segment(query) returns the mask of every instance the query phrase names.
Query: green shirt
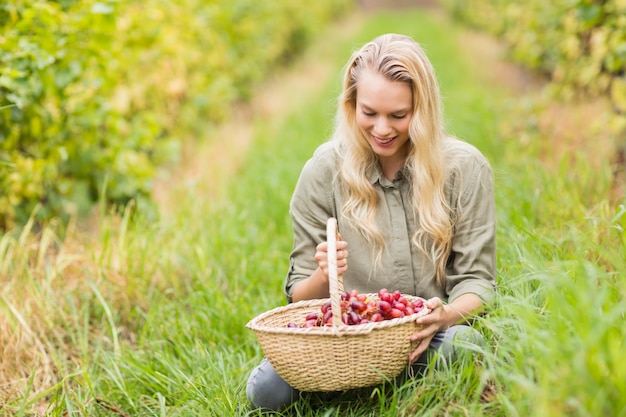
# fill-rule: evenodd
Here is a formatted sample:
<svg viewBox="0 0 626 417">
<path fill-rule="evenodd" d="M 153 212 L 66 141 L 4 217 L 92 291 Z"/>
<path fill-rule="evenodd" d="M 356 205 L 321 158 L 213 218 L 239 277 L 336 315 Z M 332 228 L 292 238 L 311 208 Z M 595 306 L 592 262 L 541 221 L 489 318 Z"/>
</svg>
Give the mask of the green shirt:
<svg viewBox="0 0 626 417">
<path fill-rule="evenodd" d="M 377 224 L 384 237 L 386 245 L 380 266 L 376 268 L 371 247 L 342 217 L 340 211 L 345 200 L 335 180 L 340 158 L 332 141 L 321 145 L 303 168 L 290 203 L 290 213 L 293 223 L 294 243 L 284 290 L 289 301 L 295 284 L 311 275 L 319 267 L 314 258 L 317 244 L 326 240 L 326 225 L 329 217 L 337 218 L 338 229 L 349 250 L 348 269 L 343 276 L 345 290 L 355 289 L 361 293 L 375 293 L 382 288 L 427 298 L 438 297 L 449 302 L 466 293 L 475 293 L 486 303 L 490 303 L 495 293 L 496 264 L 495 259 L 495 208 L 492 173 L 488 160 L 473 146 L 460 140 L 449 138 L 448 143 L 456 162 L 447 179 L 445 192 L 448 204 L 459 216 L 455 226 L 452 245 L 446 269 L 446 286 L 442 289 L 436 282 L 434 264 L 410 242 L 416 227 L 411 206 L 409 184 L 401 170 L 392 182 L 384 176 L 380 167 L 366 174 L 378 193 Z"/>
</svg>

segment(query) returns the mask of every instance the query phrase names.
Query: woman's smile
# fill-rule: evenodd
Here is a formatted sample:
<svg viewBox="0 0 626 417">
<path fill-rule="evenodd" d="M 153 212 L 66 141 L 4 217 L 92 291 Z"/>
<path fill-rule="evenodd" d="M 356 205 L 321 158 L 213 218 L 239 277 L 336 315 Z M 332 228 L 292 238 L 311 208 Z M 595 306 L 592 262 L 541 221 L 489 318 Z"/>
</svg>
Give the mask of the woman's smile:
<svg viewBox="0 0 626 417">
<path fill-rule="evenodd" d="M 396 136 L 389 138 L 382 138 L 372 135 L 373 140 L 375 141 L 378 146 L 385 147 L 391 146 L 392 142 L 398 137 Z"/>
</svg>

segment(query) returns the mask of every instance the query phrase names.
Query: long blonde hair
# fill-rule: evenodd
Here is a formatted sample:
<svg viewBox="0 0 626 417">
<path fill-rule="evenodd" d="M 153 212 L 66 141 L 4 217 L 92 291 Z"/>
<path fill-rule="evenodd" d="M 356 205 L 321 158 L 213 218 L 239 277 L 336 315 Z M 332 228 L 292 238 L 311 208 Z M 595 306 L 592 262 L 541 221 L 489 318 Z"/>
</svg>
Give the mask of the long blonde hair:
<svg viewBox="0 0 626 417">
<path fill-rule="evenodd" d="M 356 122 L 356 98 L 358 81 L 364 70 L 374 71 L 389 80 L 407 83 L 412 90 L 413 102 L 412 117 L 409 129 L 408 155 L 405 162 L 405 170 L 408 174 L 416 231 L 411 239 L 413 244 L 435 264 L 438 285 L 445 286 L 445 268 L 451 245 L 453 224 L 450 208 L 445 199 L 444 186 L 446 179 L 446 167 L 443 142 L 446 136 L 443 124 L 441 99 L 438 84 L 431 64 L 421 46 L 410 37 L 396 34 L 387 34 L 378 37 L 353 54 L 346 67 L 343 82 L 343 91 L 340 95 L 334 137 L 340 147 L 343 160 L 338 178 L 348 198 L 341 209 L 343 215 L 377 251 L 375 258 L 379 262 L 385 246 L 384 239 L 375 222 L 378 199 L 374 188 L 365 175 L 378 160 Z"/>
</svg>

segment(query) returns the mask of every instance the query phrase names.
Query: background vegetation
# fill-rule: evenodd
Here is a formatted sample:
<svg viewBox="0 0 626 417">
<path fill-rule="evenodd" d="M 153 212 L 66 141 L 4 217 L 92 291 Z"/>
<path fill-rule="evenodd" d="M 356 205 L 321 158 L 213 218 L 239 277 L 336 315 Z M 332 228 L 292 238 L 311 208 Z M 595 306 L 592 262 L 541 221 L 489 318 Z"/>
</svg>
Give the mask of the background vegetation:
<svg viewBox="0 0 626 417">
<path fill-rule="evenodd" d="M 548 89 L 551 101 L 555 99 L 583 102 L 595 97 L 607 98 L 611 106 L 602 118 L 602 122 L 614 145 L 614 154 L 611 161 L 616 171 L 616 181 L 626 182 L 624 174 L 626 163 L 626 2 L 622 0 L 558 0 L 547 2 L 539 0 L 532 0 L 520 3 L 503 0 L 443 0 L 441 1 L 455 17 L 466 23 L 487 31 L 503 41 L 507 45 L 508 56 L 528 68 L 545 74 L 551 80 Z"/>
<path fill-rule="evenodd" d="M 264 2 L 244 0 L 226 1 L 170 0 L 126 1 L 68 0 L 62 1 L 10 0 L 0 5 L 0 190 L 0 229 L 24 224 L 38 206 L 36 217 L 43 220 L 61 216 L 84 215 L 101 195 L 111 203 L 125 205 L 131 198 L 149 210 L 149 197 L 157 167 L 176 160 L 180 146 L 180 128 L 202 130 L 207 123 L 224 120 L 234 102 L 248 97 L 252 86 L 307 45 L 318 29 L 345 12 L 352 1 L 317 1 L 305 8 L 289 1 Z"/>
<path fill-rule="evenodd" d="M 510 56 L 532 69 L 537 69 L 549 75 L 554 87 L 570 98 L 581 93 L 610 96 L 616 112 L 626 113 L 626 2 L 619 0 L 596 1 L 590 0 L 559 0 L 548 2 L 530 0 L 523 4 L 499 0 L 443 0 L 454 16 L 491 32 L 506 43 L 510 51 Z"/>
<path fill-rule="evenodd" d="M 457 26 L 444 13 L 404 10 L 361 16 L 357 23 L 342 21 L 336 27 L 322 30 L 300 70 L 323 58 L 335 69 L 330 79 L 303 77 L 316 83 L 315 95 L 305 97 L 271 120 L 260 114 L 252 121 L 253 139 L 236 171 L 220 180 L 209 194 L 201 183 L 179 183 L 171 192 L 175 203 L 169 212 L 148 213 L 129 204 L 123 211 L 110 213 L 103 200 L 96 231 L 86 234 L 73 223 L 54 222 L 37 229 L 34 220 L 0 235 L 0 344 L 3 354 L 0 369 L 0 410 L 6 416 L 50 415 L 119 416 L 257 415 L 246 408 L 245 378 L 262 356 L 253 334 L 244 327 L 249 318 L 285 302 L 281 290 L 291 243 L 288 201 L 302 165 L 329 132 L 342 66 L 353 48 L 385 31 L 405 32 L 423 43 L 437 71 L 444 95 L 448 130 L 481 148 L 494 167 L 498 213 L 498 277 L 501 295 L 492 313 L 477 324 L 491 342 L 478 355 L 479 360 L 429 374 L 428 378 L 399 387 L 385 386 L 353 396 L 343 395 L 323 404 L 309 397 L 291 411 L 294 416 L 530 416 L 626 416 L 626 369 L 621 358 L 626 335 L 624 297 L 626 270 L 626 202 L 623 194 L 616 194 L 613 168 L 602 152 L 592 158 L 588 147 L 569 147 L 570 135 L 555 136 L 536 123 L 536 100 L 546 100 L 542 89 L 514 89 L 484 49 L 496 45 L 480 35 Z M 578 126 L 565 117 L 562 124 L 575 130 Z M 546 151 L 558 155 L 547 160 Z"/>
</svg>

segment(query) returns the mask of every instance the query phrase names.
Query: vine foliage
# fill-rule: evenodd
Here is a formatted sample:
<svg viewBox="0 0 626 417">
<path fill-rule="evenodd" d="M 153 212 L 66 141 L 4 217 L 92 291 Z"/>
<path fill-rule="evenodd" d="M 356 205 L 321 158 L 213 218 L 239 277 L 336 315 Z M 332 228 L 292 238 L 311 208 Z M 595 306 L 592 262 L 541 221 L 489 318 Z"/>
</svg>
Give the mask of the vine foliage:
<svg viewBox="0 0 626 417">
<path fill-rule="evenodd" d="M 474 25 L 487 30 L 504 40 L 510 49 L 513 58 L 528 67 L 547 74 L 558 91 L 566 97 L 573 97 L 580 91 L 593 95 L 605 95 L 611 99 L 616 113 L 623 115 L 626 111 L 626 0 L 556 0 L 552 1 L 530 0 L 523 2 L 512 2 L 505 0 L 443 0 L 454 15 Z"/>
<path fill-rule="evenodd" d="M 288 0 L 265 1 L 247 0 L 131 0 L 127 1 L 107 0 L 8 0 L 0 4 L 0 229 L 23 224 L 35 212 L 39 220 L 85 213 L 100 197 L 112 204 L 125 204 L 132 199 L 148 205 L 152 182 L 157 168 L 178 154 L 179 142 L 175 128 L 182 125 L 198 129 L 200 124 L 218 122 L 226 117 L 234 101 L 248 98 L 253 86 L 271 70 L 299 52 L 318 29 L 348 10 L 352 2 L 347 0 L 320 0 L 305 5 Z"/>
</svg>

